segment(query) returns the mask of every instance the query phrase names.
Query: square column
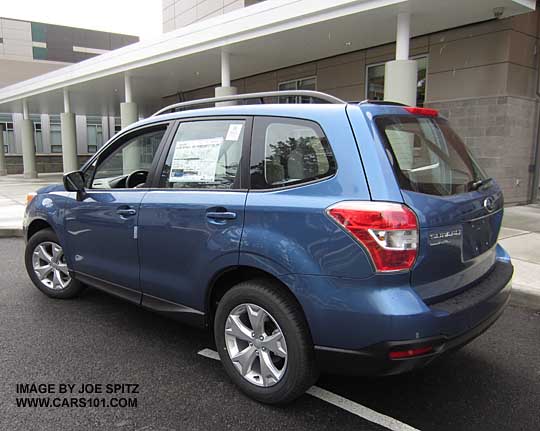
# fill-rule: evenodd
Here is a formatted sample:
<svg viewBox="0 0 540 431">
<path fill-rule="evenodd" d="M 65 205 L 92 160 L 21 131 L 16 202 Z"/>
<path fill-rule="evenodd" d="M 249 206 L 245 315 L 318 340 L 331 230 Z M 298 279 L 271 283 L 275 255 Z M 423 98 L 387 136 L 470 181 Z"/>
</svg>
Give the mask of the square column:
<svg viewBox="0 0 540 431">
<path fill-rule="evenodd" d="M 75 121 L 75 114 L 68 112 L 60 113 L 61 127 L 62 153 L 63 161 L 63 169 L 64 173 L 71 172 L 79 169 L 77 154 L 76 126 Z"/>
<path fill-rule="evenodd" d="M 29 119 L 26 118 L 21 121 L 23 160 L 24 178 L 37 178 L 34 135 L 34 129 L 33 122 Z"/>
<path fill-rule="evenodd" d="M 215 95 L 216 97 L 233 95 L 237 94 L 237 88 L 231 86 L 230 59 L 230 53 L 222 49 L 221 54 L 221 86 L 215 88 Z M 233 101 L 228 102 L 221 102 L 215 103 L 215 106 L 228 106 L 237 104 Z"/>
<path fill-rule="evenodd" d="M 402 103 L 411 106 L 416 106 L 417 86 L 417 64 L 416 60 L 395 60 L 386 63 L 385 68 L 384 98 L 386 101 Z"/>
<path fill-rule="evenodd" d="M 134 102 L 124 102 L 120 104 L 120 109 L 121 125 L 122 129 L 138 121 L 138 105 Z"/>
<path fill-rule="evenodd" d="M 7 170 L 5 158 L 4 143 L 3 133 L 4 129 L 4 125 L 0 123 L 0 176 L 4 176 L 7 175 Z"/>
<path fill-rule="evenodd" d="M 132 96 L 131 75 L 127 72 L 124 76 L 125 92 L 125 102 L 120 104 L 121 125 L 122 129 L 138 121 L 138 107 L 136 103 L 132 101 Z M 123 173 L 127 175 L 140 168 L 141 149 L 140 146 L 134 145 L 130 145 L 123 150 Z"/>
<path fill-rule="evenodd" d="M 385 64 L 384 100 L 388 101 L 402 103 L 411 106 L 416 106 L 417 78 L 417 61 L 409 59 L 410 31 L 410 12 L 400 12 L 397 17 L 396 40 L 396 59 Z"/>
</svg>

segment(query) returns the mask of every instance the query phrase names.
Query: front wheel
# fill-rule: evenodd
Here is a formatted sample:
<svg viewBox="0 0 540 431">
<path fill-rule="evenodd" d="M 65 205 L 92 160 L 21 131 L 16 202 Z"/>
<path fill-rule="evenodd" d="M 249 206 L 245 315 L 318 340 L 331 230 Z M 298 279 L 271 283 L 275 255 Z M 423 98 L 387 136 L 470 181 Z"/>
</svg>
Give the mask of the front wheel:
<svg viewBox="0 0 540 431">
<path fill-rule="evenodd" d="M 76 280 L 72 279 L 69 273 L 63 249 L 55 233 L 50 229 L 45 229 L 38 232 L 30 238 L 26 246 L 25 253 L 25 265 L 29 276 L 36 287 L 48 296 L 54 298 L 67 299 L 77 296 L 83 288 L 82 284 Z"/>
<path fill-rule="evenodd" d="M 311 337 L 301 309 L 289 292 L 285 291 L 282 286 L 266 280 L 255 280 L 241 283 L 229 290 L 219 302 L 215 316 L 214 329 L 215 342 L 223 365 L 228 375 L 241 390 L 251 397 L 261 402 L 272 404 L 288 403 L 303 394 L 315 381 L 318 375 L 315 363 Z"/>
</svg>

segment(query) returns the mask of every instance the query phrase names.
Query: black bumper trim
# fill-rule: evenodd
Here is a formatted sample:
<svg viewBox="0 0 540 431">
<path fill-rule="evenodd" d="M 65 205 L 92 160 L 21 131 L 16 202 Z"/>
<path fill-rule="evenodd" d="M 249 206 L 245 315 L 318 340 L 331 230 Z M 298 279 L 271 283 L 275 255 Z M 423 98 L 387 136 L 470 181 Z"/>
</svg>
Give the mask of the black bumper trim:
<svg viewBox="0 0 540 431">
<path fill-rule="evenodd" d="M 425 366 L 444 353 L 456 350 L 479 336 L 493 325 L 502 314 L 510 298 L 511 283 L 509 279 L 504 287 L 498 293 L 506 296 L 497 309 L 489 316 L 476 326 L 454 337 L 438 336 L 413 340 L 391 341 L 378 343 L 358 350 L 351 350 L 319 346 L 315 346 L 315 353 L 317 362 L 321 371 L 336 374 L 367 376 L 381 376 L 398 374 L 406 372 Z M 431 346 L 434 352 L 416 357 L 391 360 L 388 355 L 391 350 L 404 350 L 417 348 Z"/>
</svg>

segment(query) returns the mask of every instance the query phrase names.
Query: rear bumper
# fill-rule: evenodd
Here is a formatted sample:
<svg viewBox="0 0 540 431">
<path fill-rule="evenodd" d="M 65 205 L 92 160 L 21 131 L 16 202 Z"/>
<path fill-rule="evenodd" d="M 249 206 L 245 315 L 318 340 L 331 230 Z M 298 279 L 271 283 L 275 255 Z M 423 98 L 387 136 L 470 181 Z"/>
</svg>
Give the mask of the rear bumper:
<svg viewBox="0 0 540 431">
<path fill-rule="evenodd" d="M 433 335 L 427 337 L 403 339 L 398 338 L 399 341 L 380 341 L 358 349 L 346 349 L 331 347 L 315 346 L 316 357 L 321 370 L 326 372 L 353 375 L 364 375 L 379 376 L 403 373 L 426 365 L 445 353 L 463 346 L 487 330 L 501 315 L 510 297 L 513 266 L 509 261 L 498 260 L 489 275 L 476 285 L 458 295 L 441 302 L 429 305 L 429 311 L 421 316 L 409 316 L 417 325 L 417 334 L 426 332 L 425 324 Z M 433 348 L 429 353 L 410 358 L 398 359 L 390 359 L 389 355 L 390 351 L 415 349 L 425 347 Z M 429 313 L 429 319 L 424 315 Z"/>
</svg>

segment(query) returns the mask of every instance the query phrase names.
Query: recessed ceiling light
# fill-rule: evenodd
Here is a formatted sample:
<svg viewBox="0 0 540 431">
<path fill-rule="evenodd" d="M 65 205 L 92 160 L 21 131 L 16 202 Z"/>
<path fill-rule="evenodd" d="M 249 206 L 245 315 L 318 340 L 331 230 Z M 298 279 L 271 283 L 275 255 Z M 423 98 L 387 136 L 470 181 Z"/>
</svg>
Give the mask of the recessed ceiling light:
<svg viewBox="0 0 540 431">
<path fill-rule="evenodd" d="M 195 73 L 196 76 L 199 76 L 200 74 L 199 70 L 198 72 L 197 70 Z"/>
<path fill-rule="evenodd" d="M 345 44 L 346 47 L 348 47 L 352 45 L 352 42 L 350 41 L 346 41 Z"/>
</svg>

